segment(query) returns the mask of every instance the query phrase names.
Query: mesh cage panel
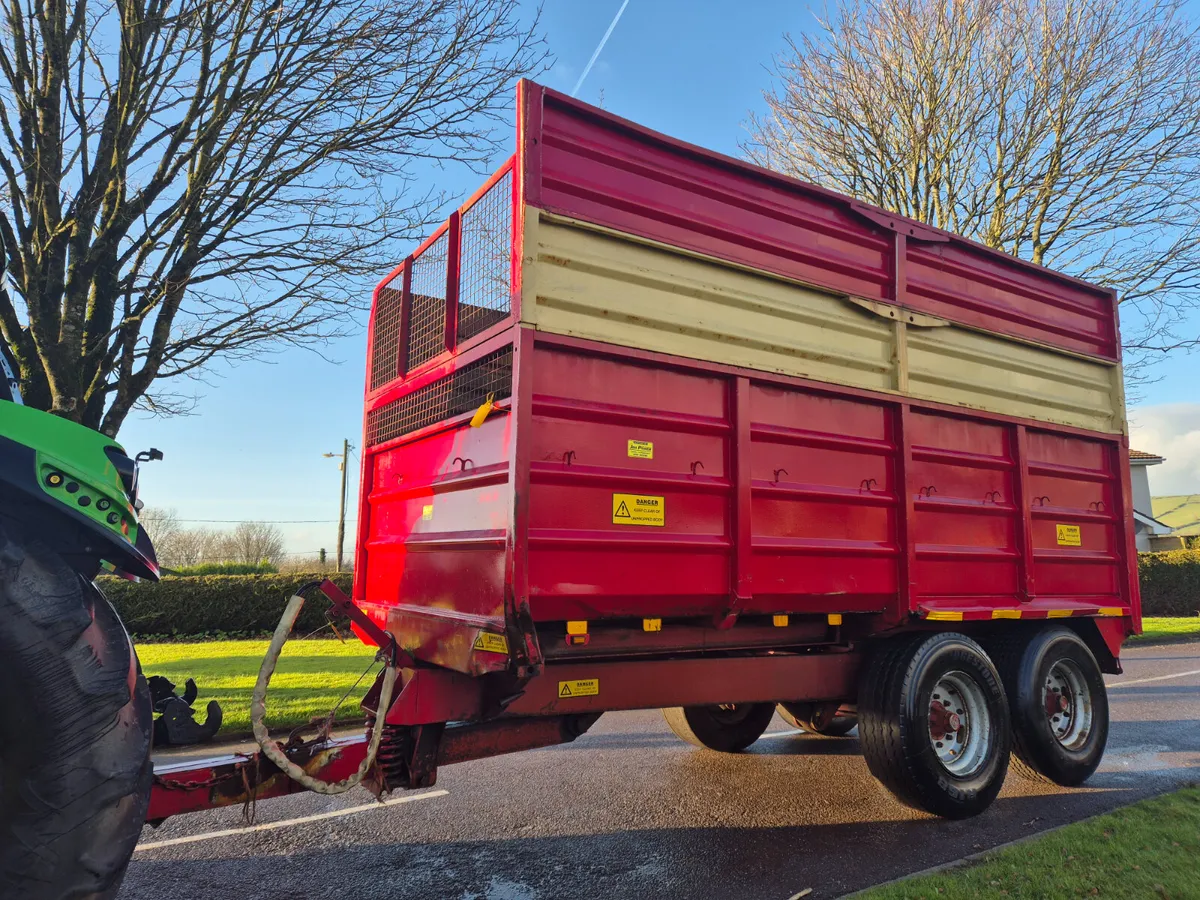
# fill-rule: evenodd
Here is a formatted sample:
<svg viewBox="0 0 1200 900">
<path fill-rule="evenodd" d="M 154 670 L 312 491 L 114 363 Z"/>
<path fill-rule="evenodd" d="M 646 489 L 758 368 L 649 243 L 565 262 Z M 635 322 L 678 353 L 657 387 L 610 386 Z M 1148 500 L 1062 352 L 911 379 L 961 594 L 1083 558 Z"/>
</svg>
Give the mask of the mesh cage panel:
<svg viewBox="0 0 1200 900">
<path fill-rule="evenodd" d="M 480 333 L 508 316 L 510 312 L 512 233 L 512 175 L 511 170 L 497 181 L 478 201 L 461 215 L 461 256 L 458 304 L 457 334 L 460 341 Z"/>
<path fill-rule="evenodd" d="M 398 376 L 399 343 L 402 320 L 402 295 L 403 273 L 400 273 L 377 292 L 374 328 L 372 343 L 371 389 L 375 390 Z"/>
<path fill-rule="evenodd" d="M 490 392 L 497 401 L 511 396 L 512 370 L 512 346 L 507 346 L 461 368 L 451 374 L 390 403 L 370 411 L 367 416 L 367 445 L 374 446 L 475 409 L 485 402 Z"/>
<path fill-rule="evenodd" d="M 445 323 L 448 245 L 448 232 L 444 234 L 424 250 L 412 263 L 411 290 L 411 309 L 408 339 L 407 367 L 410 371 L 433 358 L 445 349 Z"/>
</svg>

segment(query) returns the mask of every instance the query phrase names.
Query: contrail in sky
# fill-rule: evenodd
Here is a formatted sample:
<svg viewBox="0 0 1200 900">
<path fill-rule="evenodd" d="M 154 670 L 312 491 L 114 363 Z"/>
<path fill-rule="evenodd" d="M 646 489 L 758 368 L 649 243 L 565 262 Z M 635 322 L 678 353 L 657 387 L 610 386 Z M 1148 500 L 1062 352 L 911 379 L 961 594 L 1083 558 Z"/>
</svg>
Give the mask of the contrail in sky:
<svg viewBox="0 0 1200 900">
<path fill-rule="evenodd" d="M 571 93 L 572 98 L 576 95 L 611 35 L 629 2 L 629 0 L 625 0 L 622 4 L 599 43 L 584 69 Z"/>
</svg>

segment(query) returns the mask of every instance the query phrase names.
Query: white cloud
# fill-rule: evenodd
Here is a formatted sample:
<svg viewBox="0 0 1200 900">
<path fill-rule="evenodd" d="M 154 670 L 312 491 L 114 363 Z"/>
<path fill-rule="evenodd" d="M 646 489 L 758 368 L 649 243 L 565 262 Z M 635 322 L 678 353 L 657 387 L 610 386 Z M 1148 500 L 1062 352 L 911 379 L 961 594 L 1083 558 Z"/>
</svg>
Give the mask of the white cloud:
<svg viewBox="0 0 1200 900">
<path fill-rule="evenodd" d="M 1163 455 L 1165 463 L 1151 468 L 1149 473 L 1151 492 L 1156 496 L 1200 493 L 1200 403 L 1170 403 L 1136 407 L 1129 411 L 1131 448 Z"/>
</svg>

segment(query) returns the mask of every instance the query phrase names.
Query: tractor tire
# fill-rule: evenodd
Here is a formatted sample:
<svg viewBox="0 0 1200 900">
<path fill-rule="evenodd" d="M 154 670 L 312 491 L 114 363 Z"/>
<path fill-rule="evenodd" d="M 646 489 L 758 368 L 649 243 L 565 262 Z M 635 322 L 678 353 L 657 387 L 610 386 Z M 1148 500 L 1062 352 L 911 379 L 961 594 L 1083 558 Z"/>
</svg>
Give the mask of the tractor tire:
<svg viewBox="0 0 1200 900">
<path fill-rule="evenodd" d="M 775 705 L 771 703 L 741 703 L 737 704 L 663 708 L 663 715 L 671 729 L 677 736 L 691 744 L 721 752 L 740 752 L 755 742 L 765 731 L 774 715 Z"/>
<path fill-rule="evenodd" d="M 1090 649 L 1074 631 L 1064 627 L 1049 627 L 1033 631 L 1021 630 L 988 645 L 1006 690 L 1012 717 L 1013 739 L 1012 770 L 1026 779 L 1071 787 L 1080 785 L 1094 773 L 1102 759 L 1109 731 L 1109 706 L 1102 673 Z"/>
<path fill-rule="evenodd" d="M 130 641 L 117 614 L 95 585 L 79 576 L 55 551 L 0 524 L 0 699 L 4 712 L 0 717 L 0 896 L 29 900 L 98 900 L 115 896 L 145 821 L 153 777 L 150 755 L 152 719 L 149 691 Z"/>
<path fill-rule="evenodd" d="M 873 651 L 862 676 L 858 700 L 861 746 L 870 772 L 904 804 L 947 818 L 960 819 L 980 814 L 992 803 L 1003 785 L 1010 757 L 1011 729 L 1006 696 L 997 671 L 979 644 L 961 633 L 920 634 L 885 641 Z"/>
<path fill-rule="evenodd" d="M 825 720 L 822 704 L 806 703 L 780 703 L 777 710 L 781 718 L 794 727 L 812 735 L 824 737 L 845 737 L 857 726 L 858 721 L 855 715 L 836 715 Z"/>
</svg>

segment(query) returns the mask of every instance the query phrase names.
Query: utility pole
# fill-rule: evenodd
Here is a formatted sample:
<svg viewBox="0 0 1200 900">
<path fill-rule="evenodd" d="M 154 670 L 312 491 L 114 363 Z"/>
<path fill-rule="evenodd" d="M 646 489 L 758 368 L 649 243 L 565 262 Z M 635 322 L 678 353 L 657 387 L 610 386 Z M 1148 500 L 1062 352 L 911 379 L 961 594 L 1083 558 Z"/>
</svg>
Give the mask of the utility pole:
<svg viewBox="0 0 1200 900">
<path fill-rule="evenodd" d="M 342 572 L 344 553 L 345 519 L 346 513 L 348 456 L 350 448 L 348 439 L 344 439 L 340 465 L 341 473 L 341 486 L 340 503 L 337 538 L 336 567 L 336 572 Z M 339 454 L 333 453 L 326 453 L 322 455 L 327 458 L 336 458 Z"/>
</svg>

